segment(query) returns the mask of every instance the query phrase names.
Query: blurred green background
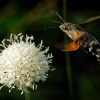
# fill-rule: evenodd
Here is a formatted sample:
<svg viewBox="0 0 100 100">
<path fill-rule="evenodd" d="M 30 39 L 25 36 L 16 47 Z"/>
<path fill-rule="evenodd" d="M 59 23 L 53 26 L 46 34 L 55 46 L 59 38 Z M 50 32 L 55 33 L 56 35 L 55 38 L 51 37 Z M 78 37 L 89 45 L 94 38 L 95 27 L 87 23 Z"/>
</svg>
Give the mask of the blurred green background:
<svg viewBox="0 0 100 100">
<path fill-rule="evenodd" d="M 66 20 L 73 23 L 80 24 L 87 20 L 89 17 L 100 15 L 100 7 L 98 2 L 100 1 L 96 0 L 94 1 L 80 0 L 1 0 L 0 3 L 0 41 L 1 41 L 5 38 L 9 38 L 10 34 L 12 33 L 16 34 L 21 33 L 25 34 L 32 35 L 34 36 L 34 40 L 37 46 L 40 42 L 42 39 L 44 42 L 44 46 L 46 47 L 50 46 L 50 51 L 53 55 L 54 56 L 52 66 L 57 69 L 53 71 L 49 71 L 49 76 L 46 82 L 45 83 L 41 82 L 37 83 L 38 87 L 35 91 L 31 90 L 30 95 L 31 100 L 84 100 L 100 100 L 100 62 L 97 61 L 95 57 L 86 53 L 80 49 L 76 51 L 70 52 L 68 54 L 68 59 L 66 59 L 66 55 L 67 53 L 61 51 L 55 47 L 55 43 L 60 42 L 64 40 L 64 33 L 60 30 L 58 26 L 61 24 L 55 23 L 53 20 L 60 21 L 62 21 L 57 17 L 56 12 L 58 12 L 61 16 L 66 17 Z M 7 87 L 5 87 L 0 90 L 0 99 L 3 100 L 25 100 L 25 96 L 20 94 L 22 92 L 15 89 L 13 89 L 10 94 Z M 97 20 L 85 25 L 83 28 L 85 28 L 90 34 L 94 36 L 100 41 L 100 20 Z M 58 28 L 48 28 L 46 27 L 56 27 Z M 68 71 L 68 67 L 69 65 L 69 69 Z M 46 28 L 47 28 L 48 29 L 44 30 Z M 63 2 L 66 1 L 65 3 Z"/>
</svg>

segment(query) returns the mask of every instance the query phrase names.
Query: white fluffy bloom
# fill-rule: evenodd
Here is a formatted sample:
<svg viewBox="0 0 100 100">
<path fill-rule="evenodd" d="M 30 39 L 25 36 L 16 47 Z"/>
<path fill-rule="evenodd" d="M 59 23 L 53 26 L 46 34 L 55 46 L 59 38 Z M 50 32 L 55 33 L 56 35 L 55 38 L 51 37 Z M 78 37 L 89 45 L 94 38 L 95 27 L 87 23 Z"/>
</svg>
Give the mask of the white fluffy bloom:
<svg viewBox="0 0 100 100">
<path fill-rule="evenodd" d="M 1 89 L 4 85 L 5 86 L 9 87 L 9 93 L 13 88 L 17 87 L 19 90 L 23 90 L 22 91 L 21 95 L 24 92 L 28 92 L 28 90 L 27 88 L 29 87 L 33 89 L 36 88 L 35 82 L 39 82 L 40 80 L 45 81 L 47 77 L 47 73 L 50 69 L 50 65 L 49 65 L 52 61 L 52 54 L 47 54 L 47 53 L 49 49 L 47 48 L 43 52 L 42 47 L 42 42 L 36 47 L 34 42 L 33 41 L 33 36 L 30 37 L 26 35 L 25 39 L 21 33 L 16 36 L 11 34 L 10 39 L 4 39 L 0 45 L 3 49 L 4 47 L 3 51 L 1 48 L 0 59 L 0 84 L 2 84 Z"/>
</svg>

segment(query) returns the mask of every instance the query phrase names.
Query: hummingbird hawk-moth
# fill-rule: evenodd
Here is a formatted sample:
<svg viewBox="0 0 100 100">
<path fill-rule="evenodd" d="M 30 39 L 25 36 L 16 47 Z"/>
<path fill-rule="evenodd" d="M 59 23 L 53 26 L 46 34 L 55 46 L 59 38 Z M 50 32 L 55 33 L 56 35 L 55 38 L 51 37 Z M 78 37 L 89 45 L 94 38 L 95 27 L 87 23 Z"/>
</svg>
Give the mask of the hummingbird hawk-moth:
<svg viewBox="0 0 100 100">
<path fill-rule="evenodd" d="M 96 38 L 88 33 L 88 32 L 79 25 L 71 23 L 68 23 L 63 20 L 61 16 L 57 13 L 57 15 L 63 22 L 59 27 L 63 32 L 67 34 L 70 39 L 70 41 L 68 41 L 65 43 L 66 42 L 62 43 L 60 43 L 56 46 L 63 51 L 73 51 L 78 49 L 79 48 L 80 48 L 85 51 L 85 52 L 90 53 L 96 57 L 99 62 L 100 60 L 100 44 Z M 100 18 L 100 15 L 99 17 L 96 19 Z M 92 19 L 94 20 L 97 18 Z"/>
</svg>

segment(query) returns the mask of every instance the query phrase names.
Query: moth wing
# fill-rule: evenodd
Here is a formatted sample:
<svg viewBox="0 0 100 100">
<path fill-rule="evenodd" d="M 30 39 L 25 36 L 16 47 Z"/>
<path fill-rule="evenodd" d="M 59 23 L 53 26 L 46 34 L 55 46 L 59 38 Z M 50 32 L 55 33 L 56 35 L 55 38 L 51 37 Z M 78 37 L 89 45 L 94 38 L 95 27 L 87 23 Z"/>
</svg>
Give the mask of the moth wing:
<svg viewBox="0 0 100 100">
<path fill-rule="evenodd" d="M 73 51 L 78 49 L 79 47 L 79 43 L 74 41 L 67 41 L 69 42 L 65 42 L 57 43 L 56 46 L 58 49 L 61 49 L 61 51 Z"/>
<path fill-rule="evenodd" d="M 100 19 L 100 15 L 98 16 L 91 17 L 84 22 L 85 23 L 87 23 Z"/>
<path fill-rule="evenodd" d="M 100 20 L 100 15 L 92 17 L 91 17 L 87 19 L 84 23 L 80 24 L 78 24 L 84 28 L 89 24 L 90 24 L 95 21 Z"/>
</svg>

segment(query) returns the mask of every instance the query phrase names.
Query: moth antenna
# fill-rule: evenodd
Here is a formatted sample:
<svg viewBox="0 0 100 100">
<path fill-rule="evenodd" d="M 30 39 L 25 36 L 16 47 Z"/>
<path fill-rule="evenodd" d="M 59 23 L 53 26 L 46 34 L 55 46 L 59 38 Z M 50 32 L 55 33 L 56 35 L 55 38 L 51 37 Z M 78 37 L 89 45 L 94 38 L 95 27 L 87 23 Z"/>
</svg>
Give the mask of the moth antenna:
<svg viewBox="0 0 100 100">
<path fill-rule="evenodd" d="M 56 12 L 56 14 L 63 22 L 64 24 L 65 22 L 61 16 Z"/>
<path fill-rule="evenodd" d="M 62 24 L 64 24 L 60 22 L 55 20 L 51 20 L 54 22 Z"/>
</svg>

